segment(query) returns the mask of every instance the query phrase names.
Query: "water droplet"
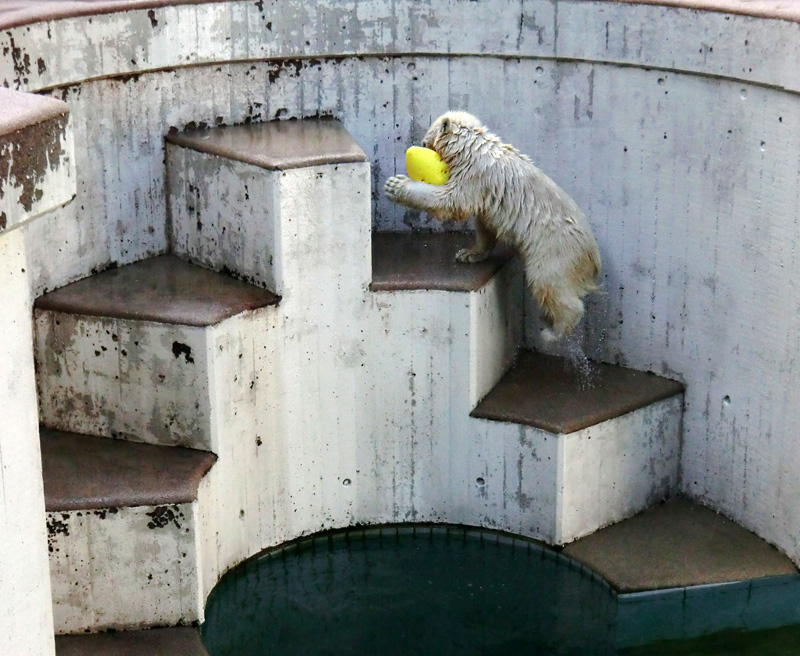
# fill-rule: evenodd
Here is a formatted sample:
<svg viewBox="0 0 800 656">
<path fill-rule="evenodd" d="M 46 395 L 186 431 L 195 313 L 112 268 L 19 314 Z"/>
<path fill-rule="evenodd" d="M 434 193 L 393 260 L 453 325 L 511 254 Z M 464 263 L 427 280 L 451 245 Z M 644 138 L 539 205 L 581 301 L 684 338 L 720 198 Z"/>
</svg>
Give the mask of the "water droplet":
<svg viewBox="0 0 800 656">
<path fill-rule="evenodd" d="M 760 146 L 760 148 L 762 152 L 766 150 L 766 143 L 763 141 L 761 141 Z"/>
<path fill-rule="evenodd" d="M 345 478 L 342 483 L 346 487 L 351 485 L 351 479 L 347 478 Z"/>
<path fill-rule="evenodd" d="M 482 487 L 485 485 L 485 481 L 484 478 L 480 477 L 479 476 L 476 480 L 476 486 L 478 487 Z"/>
<path fill-rule="evenodd" d="M 723 406 L 728 406 L 731 404 L 731 400 L 730 396 L 726 395 L 722 400 Z"/>
<path fill-rule="evenodd" d="M 657 78 L 659 79 L 657 81 L 658 85 L 663 86 L 665 83 L 665 79 L 663 78 Z"/>
<path fill-rule="evenodd" d="M 412 62 L 407 65 L 407 70 L 410 71 L 414 71 L 416 68 L 416 64 Z"/>
<path fill-rule="evenodd" d="M 537 74 L 538 73 L 542 73 L 544 69 L 543 68 L 542 66 L 537 66 L 535 70 Z"/>
<path fill-rule="evenodd" d="M 741 89 L 740 95 L 742 99 L 746 99 L 748 94 L 747 95 L 747 90 L 743 88 L 744 89 Z"/>
</svg>

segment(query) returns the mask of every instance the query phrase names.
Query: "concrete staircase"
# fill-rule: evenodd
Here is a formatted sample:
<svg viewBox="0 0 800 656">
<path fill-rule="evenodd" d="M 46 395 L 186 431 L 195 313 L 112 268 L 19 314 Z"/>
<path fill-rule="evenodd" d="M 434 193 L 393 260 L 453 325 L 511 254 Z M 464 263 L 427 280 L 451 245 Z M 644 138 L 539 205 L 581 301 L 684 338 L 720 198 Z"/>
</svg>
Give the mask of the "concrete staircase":
<svg viewBox="0 0 800 656">
<path fill-rule="evenodd" d="M 36 351 L 56 633 L 195 624 L 202 620 L 206 594 L 226 570 L 259 550 L 305 534 L 358 523 L 436 521 L 502 528 L 560 546 L 644 509 L 676 491 L 683 387 L 665 378 L 598 364 L 594 385 L 585 389 L 577 372 L 560 360 L 521 350 L 523 278 L 517 261 L 502 253 L 479 265 L 456 264 L 452 256 L 471 237 L 457 234 L 371 234 L 369 161 L 340 124 L 331 119 L 227 127 L 167 135 L 167 178 L 172 254 L 101 273 L 39 298 L 35 306 Z"/>
<path fill-rule="evenodd" d="M 470 383 L 462 392 L 451 380 L 449 407 L 449 441 L 434 437 L 427 447 L 435 453 L 429 475 L 418 482 L 442 493 L 435 507 L 414 517 L 510 530 L 560 546 L 637 513 L 670 496 L 677 489 L 683 386 L 675 381 L 611 365 L 591 363 L 588 374 L 566 360 L 518 349 L 522 282 L 517 263 L 501 254 L 479 265 L 460 265 L 452 261 L 453 254 L 472 240 L 468 235 L 444 234 L 421 236 L 375 234 L 373 288 L 382 308 L 393 308 L 391 332 L 398 336 L 396 349 L 385 348 L 389 360 L 408 357 L 407 370 L 421 366 L 426 375 L 439 368 L 423 364 L 429 358 Z M 447 330 L 451 336 L 450 350 L 441 352 L 440 345 Z M 412 351 L 401 348 L 403 343 L 419 343 L 427 339 L 429 343 Z M 388 397 L 401 382 L 394 380 L 380 391 Z M 449 317 L 449 323 L 437 335 L 437 327 Z M 431 406 L 434 398 L 445 390 L 430 392 Z M 430 307 L 423 319 L 419 315 L 427 303 Z M 414 427 L 406 435 L 413 442 Z M 457 304 L 466 298 L 463 310 Z"/>
<path fill-rule="evenodd" d="M 35 349 L 42 429 L 41 434 L 55 624 L 58 633 L 187 624 L 198 621 L 204 601 L 199 569 L 198 486 L 214 462 L 220 430 L 212 400 L 224 396 L 215 379 L 216 372 L 236 365 L 237 355 L 216 345 L 241 336 L 242 323 L 270 309 L 277 301 L 276 295 L 200 268 L 168 255 L 90 277 L 39 298 L 35 304 Z"/>
</svg>

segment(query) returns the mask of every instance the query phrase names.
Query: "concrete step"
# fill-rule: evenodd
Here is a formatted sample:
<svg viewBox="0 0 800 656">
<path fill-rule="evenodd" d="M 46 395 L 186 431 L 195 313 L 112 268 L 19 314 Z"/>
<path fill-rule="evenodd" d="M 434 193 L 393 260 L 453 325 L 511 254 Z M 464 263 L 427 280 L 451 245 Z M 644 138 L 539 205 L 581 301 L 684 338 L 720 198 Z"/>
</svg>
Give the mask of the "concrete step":
<svg viewBox="0 0 800 656">
<path fill-rule="evenodd" d="M 473 265 L 454 262 L 455 253 L 474 239 L 470 234 L 376 233 L 372 239 L 373 273 L 371 286 L 387 344 L 377 356 L 382 374 L 376 381 L 375 395 L 387 400 L 386 443 L 413 444 L 409 469 L 413 489 L 433 492 L 424 507 L 417 501 L 413 518 L 504 528 L 560 546 L 643 510 L 673 493 L 677 484 L 683 387 L 678 383 L 643 372 L 587 362 L 578 367 L 559 358 L 517 350 L 520 343 L 523 279 L 517 259 L 502 251 L 485 262 Z M 415 457 L 417 451 L 426 453 L 426 462 Z M 398 449 L 397 461 L 409 456 Z"/>
<path fill-rule="evenodd" d="M 532 498 L 542 500 L 546 510 L 544 539 L 551 544 L 565 544 L 652 506 L 676 492 L 679 461 L 683 387 L 680 383 L 654 375 L 611 365 L 585 362 L 578 366 L 564 359 L 523 350 L 510 369 L 472 411 L 471 416 L 481 421 L 485 435 L 517 440 L 522 451 L 534 454 L 524 475 L 522 454 L 519 461 L 520 475 L 537 491 L 525 493 Z"/>
<path fill-rule="evenodd" d="M 3 116 L 0 122 L 0 156 L 3 162 L 3 184 L 0 190 L 0 235 L 74 199 L 76 192 L 75 159 L 72 128 L 67 104 L 53 98 L 21 92 L 0 86 L 0 105 L 3 109 Z"/>
<path fill-rule="evenodd" d="M 84 635 L 60 636 L 56 637 L 56 656 L 208 656 L 196 628 L 178 627 L 147 630 L 104 633 Z"/>
<path fill-rule="evenodd" d="M 493 389 L 482 400 L 472 412 L 473 417 L 516 423 L 538 428 L 554 434 L 568 434 L 599 424 L 682 394 L 683 384 L 657 375 L 608 364 L 588 362 L 577 365 L 558 357 L 525 350 L 520 352 L 513 365 Z"/>
<path fill-rule="evenodd" d="M 617 647 L 630 647 L 662 640 L 684 639 L 725 630 L 758 630 L 800 623 L 800 574 L 790 559 L 765 541 L 723 515 L 681 497 L 674 497 L 665 503 L 574 542 L 562 552 L 600 575 L 618 592 Z"/>
<path fill-rule="evenodd" d="M 472 264 L 458 263 L 454 255 L 461 249 L 471 246 L 474 241 L 474 234 L 461 232 L 427 233 L 416 232 L 400 233 L 375 232 L 372 236 L 372 281 L 369 288 L 373 291 L 393 291 L 438 290 L 461 292 L 477 291 L 490 281 L 512 257 L 510 250 L 498 248 L 485 262 Z"/>
<path fill-rule="evenodd" d="M 198 487 L 217 458 L 211 453 L 189 449 L 165 447 L 42 429 L 40 433 L 54 619 L 56 633 L 74 633 L 87 630 L 123 629 L 191 623 L 199 619 L 204 599 L 201 594 L 198 554 Z"/>
<path fill-rule="evenodd" d="M 211 344 L 230 331 L 239 334 L 243 328 L 234 318 L 249 318 L 278 303 L 276 294 L 187 263 L 170 254 L 117 269 L 109 270 L 40 297 L 34 304 L 36 361 L 41 423 L 55 429 L 155 443 L 213 450 L 211 397 L 214 392 L 214 372 L 237 356 Z"/>
<path fill-rule="evenodd" d="M 481 263 L 467 264 L 456 262 L 455 253 L 475 241 L 470 233 L 372 233 L 372 281 L 370 285 L 383 333 L 379 338 L 386 343 L 381 353 L 376 355 L 382 371 L 399 373 L 405 379 L 409 372 L 415 373 L 414 403 L 427 404 L 432 410 L 445 402 L 467 418 L 469 411 L 491 388 L 511 363 L 522 337 L 522 273 L 508 250 L 498 249 L 497 253 Z M 383 380 L 378 398 L 397 396 L 398 390 L 408 387 L 408 381 L 388 377 Z M 436 369 L 435 375 L 442 378 L 442 388 L 426 385 L 422 375 L 430 369 Z M 401 426 L 404 422 L 398 417 L 392 424 Z M 440 430 L 449 435 L 449 427 L 442 425 Z"/>
<path fill-rule="evenodd" d="M 367 156 L 338 121 L 331 119 L 304 119 L 231 126 L 171 133 L 166 137 L 167 169 L 167 191 L 174 253 L 215 270 L 226 271 L 245 280 L 274 290 L 283 295 L 293 283 L 298 284 L 295 267 L 306 260 L 310 246 L 335 263 L 345 254 L 368 251 L 368 225 L 357 208 L 369 197 L 369 164 Z M 359 217 L 351 226 L 344 225 L 336 234 L 344 235 L 344 241 L 317 241 L 313 232 L 298 231 L 304 212 L 329 211 L 327 205 Z"/>
<path fill-rule="evenodd" d="M 323 527 L 347 525 L 361 518 L 358 489 L 371 490 L 357 459 L 361 441 L 371 435 L 369 355 L 374 348 L 372 299 L 369 294 L 371 201 L 369 160 L 338 121 L 313 119 L 215 128 L 167 135 L 167 192 L 173 252 L 203 266 L 272 290 L 281 296 L 280 305 L 257 312 L 251 319 L 232 318 L 213 327 L 207 339 L 214 369 L 209 388 L 212 449 L 220 458 L 207 479 L 208 497 L 201 497 L 206 529 L 203 547 L 203 579 L 207 594 L 223 572 L 260 549 Z"/>
</svg>

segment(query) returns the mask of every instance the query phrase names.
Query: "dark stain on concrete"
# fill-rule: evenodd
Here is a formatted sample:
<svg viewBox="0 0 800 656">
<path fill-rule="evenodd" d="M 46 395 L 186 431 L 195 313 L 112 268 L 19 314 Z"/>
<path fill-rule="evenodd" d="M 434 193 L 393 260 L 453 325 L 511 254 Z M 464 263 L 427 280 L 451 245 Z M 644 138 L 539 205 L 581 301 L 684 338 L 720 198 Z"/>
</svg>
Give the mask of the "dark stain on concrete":
<svg viewBox="0 0 800 656">
<path fill-rule="evenodd" d="M 110 261 L 106 263 L 106 264 L 94 267 L 90 271 L 91 274 L 94 275 L 101 273 L 105 271 L 119 268 L 119 263 L 114 261 Z"/>
<path fill-rule="evenodd" d="M 152 519 L 147 525 L 150 530 L 154 529 L 163 528 L 172 523 L 179 529 L 182 527 L 178 520 L 184 520 L 184 516 L 177 505 L 172 506 L 158 506 L 152 511 L 145 514 Z"/>
<path fill-rule="evenodd" d="M 66 112 L 64 114 L 6 135 L 0 136 L 0 153 L 5 161 L 10 161 L 8 174 L 0 178 L 0 198 L 5 197 L 7 180 L 14 179 L 16 187 L 22 187 L 19 202 L 26 211 L 30 211 L 35 201 L 42 197 L 42 191 L 37 187 L 48 171 L 58 167 L 62 151 L 61 138 L 65 131 L 68 118 Z"/>
<path fill-rule="evenodd" d="M 148 11 L 148 17 L 150 20 L 151 25 L 154 29 L 158 24 L 158 20 L 155 17 L 155 11 L 151 9 L 151 10 Z"/>
<path fill-rule="evenodd" d="M 175 358 L 179 358 L 182 353 L 185 357 L 185 361 L 188 363 L 194 363 L 192 355 L 192 349 L 188 345 L 181 343 L 175 340 L 172 345 L 172 352 Z"/>
<path fill-rule="evenodd" d="M 56 547 L 58 535 L 69 536 L 69 526 L 67 522 L 70 514 L 62 513 L 60 520 L 56 514 L 49 514 L 46 522 L 48 538 L 48 550 L 51 554 L 60 550 Z"/>
<path fill-rule="evenodd" d="M 14 38 L 11 36 L 9 46 L 4 47 L 3 52 L 4 56 L 11 54 L 15 76 L 14 81 L 18 90 L 24 85 L 28 83 L 29 80 L 27 76 L 31 73 L 31 63 L 30 56 L 22 51 L 20 47 L 16 46 Z"/>
<path fill-rule="evenodd" d="M 123 84 L 127 84 L 131 82 L 137 82 L 142 74 L 139 73 L 130 73 L 132 74 L 121 75 L 114 79 Z"/>
<path fill-rule="evenodd" d="M 190 121 L 185 125 L 185 130 L 205 130 L 209 128 L 209 124 L 205 121 L 201 121 L 198 122 L 194 121 Z M 172 128 L 170 128 L 170 133 L 172 133 Z"/>
<path fill-rule="evenodd" d="M 269 83 L 272 84 L 279 79 L 284 72 L 290 76 L 294 77 L 298 77 L 306 64 L 305 60 L 299 59 L 285 59 L 271 62 L 267 71 Z"/>
</svg>

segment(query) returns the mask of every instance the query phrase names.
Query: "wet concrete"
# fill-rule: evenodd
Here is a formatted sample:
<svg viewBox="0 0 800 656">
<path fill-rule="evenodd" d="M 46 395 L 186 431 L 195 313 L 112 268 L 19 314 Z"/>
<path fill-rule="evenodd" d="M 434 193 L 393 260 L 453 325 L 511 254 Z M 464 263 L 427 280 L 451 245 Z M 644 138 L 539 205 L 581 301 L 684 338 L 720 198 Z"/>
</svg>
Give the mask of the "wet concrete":
<svg viewBox="0 0 800 656">
<path fill-rule="evenodd" d="M 372 234 L 372 282 L 369 289 L 376 291 L 423 290 L 474 291 L 484 286 L 512 256 L 509 250 L 497 247 L 494 254 L 484 262 L 472 264 L 456 262 L 455 255 L 458 250 L 471 246 L 474 242 L 474 235 L 469 233 L 379 233 Z"/>
<path fill-rule="evenodd" d="M 208 656 L 208 653 L 203 646 L 196 628 L 178 627 L 136 631 L 60 636 L 56 636 L 56 656 L 140 656 Z"/>
<path fill-rule="evenodd" d="M 682 498 L 675 498 L 661 505 L 574 542 L 563 549 L 566 555 L 584 564 L 602 576 L 620 593 L 756 579 L 762 577 L 798 574 L 797 569 L 790 560 L 771 545 L 731 520 L 709 509 Z"/>
<path fill-rule="evenodd" d="M 117 269 L 109 270 L 40 297 L 34 304 L 37 309 L 84 315 L 152 321 L 163 323 L 197 326 L 212 325 L 242 312 L 276 304 L 280 298 L 271 292 L 190 264 L 173 255 L 165 255 Z"/>
<path fill-rule="evenodd" d="M 41 442 L 45 503 L 46 511 L 62 511 L 186 503 L 196 500 L 199 482 L 217 459 L 213 453 L 186 448 L 158 446 L 113 439 L 68 433 L 41 428 Z"/>
<path fill-rule="evenodd" d="M 367 156 L 338 121 L 331 119 L 305 119 L 301 120 L 281 120 L 255 124 L 218 127 L 212 130 L 203 129 L 169 134 L 166 138 L 171 143 L 203 152 L 273 170 L 281 170 L 320 165 L 368 161 Z"/>
<path fill-rule="evenodd" d="M 592 363 L 589 376 L 562 358 L 522 350 L 512 367 L 478 405 L 470 416 L 532 426 L 557 434 L 571 433 L 625 414 L 682 393 L 683 384 L 652 374 L 607 364 Z"/>
</svg>

